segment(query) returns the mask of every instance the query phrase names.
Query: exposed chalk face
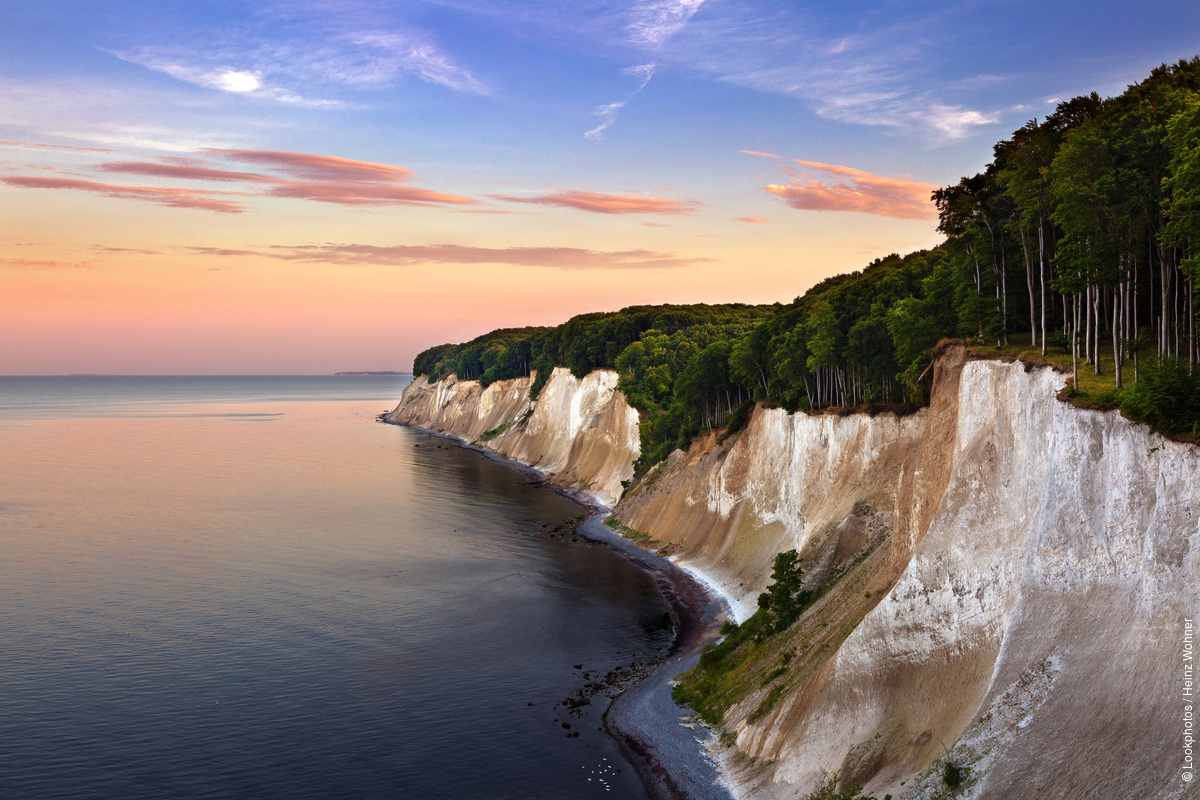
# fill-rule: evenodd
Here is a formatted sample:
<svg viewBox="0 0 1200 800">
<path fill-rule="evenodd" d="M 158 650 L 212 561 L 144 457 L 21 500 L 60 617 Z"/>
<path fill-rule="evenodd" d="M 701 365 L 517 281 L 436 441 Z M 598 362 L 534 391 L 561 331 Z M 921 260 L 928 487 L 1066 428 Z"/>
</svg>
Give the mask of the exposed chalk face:
<svg viewBox="0 0 1200 800">
<path fill-rule="evenodd" d="M 769 582 L 773 556 L 786 549 L 803 549 L 829 526 L 841 522 L 858 506 L 870 506 L 876 513 L 892 513 L 900 467 L 923 431 L 924 411 L 903 418 L 890 414 L 849 416 L 789 414 L 781 409 L 759 409 L 753 415 L 747 429 L 720 446 L 713 435 L 696 441 L 687 453 L 678 451 L 632 489 L 616 510 L 622 523 L 678 548 L 680 562 L 700 568 L 737 602 L 742 619 L 756 609 L 756 598 Z"/>
<path fill-rule="evenodd" d="M 627 525 L 679 546 L 680 558 L 718 577 L 748 605 L 767 583 L 773 554 L 792 547 L 832 549 L 861 509 L 870 506 L 869 521 L 890 524 L 889 550 L 872 565 L 888 588 L 870 608 L 819 670 L 789 690 L 767 713 L 750 720 L 767 689 L 753 693 L 725 716 L 740 751 L 769 766 L 743 770 L 745 793 L 753 798 L 804 796 L 831 773 L 851 778 L 877 796 L 934 797 L 942 786 L 922 773 L 946 754 L 972 768 L 970 784 L 955 797 L 1017 798 L 1036 785 L 1044 796 L 1182 797 L 1186 787 L 1179 778 L 1179 649 L 1184 619 L 1200 617 L 1200 448 L 1169 442 L 1113 413 L 1080 410 L 1055 399 L 1064 378 L 1054 371 L 995 361 L 971 361 L 957 348 L 941 357 L 930 408 L 913 417 L 807 416 L 759 409 L 745 431 L 720 446 L 712 436 L 673 456 L 630 490 L 616 512 Z"/>
<path fill-rule="evenodd" d="M 870 590 L 826 597 L 846 606 L 829 618 L 854 627 L 811 673 L 761 716 L 752 714 L 768 690 L 758 689 L 726 714 L 726 726 L 757 766 L 732 769 L 745 797 L 802 797 L 831 773 L 852 779 L 877 796 L 934 798 L 945 788 L 931 771 L 945 754 L 969 768 L 969 780 L 956 798 L 1012 798 L 1039 786 L 1041 797 L 1186 797 L 1177 769 L 1181 751 L 1181 647 L 1184 619 L 1200 620 L 1200 448 L 1169 442 L 1113 412 L 1082 411 L 1055 399 L 1064 378 L 1053 370 L 969 358 L 954 347 L 938 360 L 930 407 L 912 415 L 805 415 L 758 409 L 745 430 L 722 443 L 709 434 L 650 470 L 622 499 L 622 482 L 631 479 L 638 452 L 637 415 L 616 389 L 617 374 L 603 370 L 580 379 L 556 369 L 536 405 L 528 402 L 528 378 L 481 387 L 475 382 L 414 380 L 392 414 L 394 420 L 449 433 L 545 471 L 553 482 L 584 489 L 611 506 L 623 523 L 671 546 L 681 563 L 700 569 L 749 614 L 768 580 L 774 555 L 789 548 L 835 555 L 873 537 L 884 541 L 861 566 Z"/>
<path fill-rule="evenodd" d="M 638 415 L 617 389 L 618 374 L 606 370 L 596 371 L 579 380 L 564 368 L 556 368 L 535 402 L 529 400 L 530 377 L 496 382 L 483 389 L 477 381 L 460 381 L 452 375 L 431 384 L 424 375 L 407 386 L 395 410 L 388 415 L 392 421 L 438 431 L 490 449 L 504 457 L 529 465 L 543 472 L 551 483 L 584 491 L 608 507 L 616 504 L 623 491 L 623 482 L 633 478 L 633 464 L 640 453 Z"/>
</svg>

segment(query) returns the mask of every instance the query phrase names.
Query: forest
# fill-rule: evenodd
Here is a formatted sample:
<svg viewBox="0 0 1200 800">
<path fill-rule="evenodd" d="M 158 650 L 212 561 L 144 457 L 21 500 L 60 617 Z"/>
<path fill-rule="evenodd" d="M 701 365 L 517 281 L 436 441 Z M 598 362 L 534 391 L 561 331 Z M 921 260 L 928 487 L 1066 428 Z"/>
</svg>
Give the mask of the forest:
<svg viewBox="0 0 1200 800">
<path fill-rule="evenodd" d="M 961 338 L 977 349 L 1054 362 L 1071 371 L 1070 400 L 1096 407 L 1118 407 L 1129 417 L 1175 437 L 1200 438 L 1200 385 L 1194 292 L 1200 272 L 1200 57 L 1161 67 L 1117 97 L 1102 99 L 1095 93 L 1064 101 L 1044 120 L 1033 120 L 993 147 L 994 158 L 983 171 L 933 193 L 945 242 L 929 250 L 877 259 L 860 271 L 827 278 L 788 305 L 635 306 L 615 312 L 579 315 L 556 327 L 497 330 L 461 345 L 443 345 L 421 352 L 414 361 L 413 374 L 492 381 L 537 373 L 531 392 L 536 398 L 554 366 L 568 366 L 577 377 L 599 367 L 618 370 L 621 390 L 642 416 L 642 468 L 651 465 L 706 430 L 736 430 L 757 400 L 795 410 L 927 403 L 935 348 L 943 338 Z"/>
</svg>

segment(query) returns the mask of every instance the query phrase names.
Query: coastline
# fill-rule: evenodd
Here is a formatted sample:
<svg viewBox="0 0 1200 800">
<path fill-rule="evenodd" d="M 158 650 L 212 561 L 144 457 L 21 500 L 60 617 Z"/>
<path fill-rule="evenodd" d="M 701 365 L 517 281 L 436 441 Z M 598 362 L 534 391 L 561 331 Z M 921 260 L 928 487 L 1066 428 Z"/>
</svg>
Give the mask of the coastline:
<svg viewBox="0 0 1200 800">
<path fill-rule="evenodd" d="M 481 454 L 528 477 L 534 483 L 571 501 L 587 512 L 587 519 L 576 529 L 580 536 L 617 552 L 653 578 L 672 617 L 676 633 L 671 647 L 647 675 L 615 696 L 604 714 L 605 729 L 640 775 L 649 795 L 657 800 L 733 800 L 733 795 L 708 752 L 715 735 L 699 721 L 686 722 L 687 711 L 676 705 L 670 695 L 674 676 L 696 665 L 702 646 L 719 638 L 719 616 L 736 618 L 737 603 L 723 592 L 717 582 L 694 567 L 677 563 L 622 537 L 603 524 L 612 509 L 584 491 L 550 484 L 541 471 L 450 435 L 393 421 L 380 413 L 378 421 L 407 428 Z"/>
</svg>

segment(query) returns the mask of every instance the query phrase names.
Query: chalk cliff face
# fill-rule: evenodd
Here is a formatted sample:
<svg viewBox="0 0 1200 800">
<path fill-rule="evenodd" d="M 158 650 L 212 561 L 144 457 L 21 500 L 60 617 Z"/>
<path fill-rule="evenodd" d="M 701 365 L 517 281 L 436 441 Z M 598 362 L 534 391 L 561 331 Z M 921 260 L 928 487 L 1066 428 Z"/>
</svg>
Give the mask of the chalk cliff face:
<svg viewBox="0 0 1200 800">
<path fill-rule="evenodd" d="M 791 548 L 814 553 L 820 548 L 856 552 L 874 530 L 890 531 L 900 468 L 921 436 L 925 411 L 903 418 L 892 415 L 790 415 L 782 409 L 757 409 L 745 431 L 720 444 L 714 434 L 697 440 L 687 452 L 677 451 L 632 488 L 616 510 L 622 524 L 672 544 L 683 564 L 697 567 L 714 580 L 737 602 L 736 615 L 743 619 L 757 608 L 755 600 L 769 582 L 774 555 Z M 818 569 L 837 565 L 817 562 Z"/>
<path fill-rule="evenodd" d="M 672 458 L 632 490 L 616 511 L 623 522 L 660 540 L 682 543 L 685 556 L 714 569 L 727 585 L 752 595 L 762 587 L 774 552 L 796 546 L 810 565 L 841 579 L 762 659 L 763 674 L 778 666 L 781 650 L 796 651 L 775 701 L 758 681 L 724 716 L 740 752 L 756 760 L 735 760 L 735 776 L 750 797 L 802 797 L 831 773 L 882 796 L 934 797 L 947 790 L 940 775 L 926 769 L 944 755 L 971 769 L 958 797 L 1182 797 L 1187 786 L 1181 780 L 1183 696 L 1181 646 L 1185 620 L 1200 617 L 1200 451 L 1132 426 L 1117 413 L 1080 410 L 1056 400 L 1064 378 L 1054 371 L 995 361 L 969 361 L 958 347 L 940 359 L 930 408 L 913 417 L 799 416 L 761 410 L 731 445 L 705 440 Z M 882 531 L 879 545 L 871 544 L 871 526 Z"/>
<path fill-rule="evenodd" d="M 797 547 L 810 580 L 827 590 L 796 624 L 762 648 L 725 715 L 724 725 L 737 741 L 726 762 L 742 795 L 757 798 L 803 797 L 832 773 L 881 797 L 947 797 L 937 762 L 945 755 L 970 770 L 955 798 L 1183 798 L 1183 621 L 1200 619 L 1200 448 L 1170 442 L 1111 413 L 1080 410 L 1055 399 L 1065 379 L 1053 370 L 968 358 L 963 348 L 951 348 L 937 363 L 931 406 L 913 415 L 803 415 L 758 408 L 746 429 L 720 442 L 712 435 L 671 456 L 632 486 L 615 510 L 621 522 L 669 546 L 682 562 L 702 569 L 749 611 L 768 581 L 774 554 Z M 499 453 L 545 469 L 555 481 L 586 488 L 605 502 L 617 501 L 637 454 L 637 416 L 616 390 L 616 374 L 597 372 L 581 381 L 557 369 L 530 415 L 527 379 L 494 384 L 484 391 L 475 382 L 413 382 L 393 418 L 473 440 L 509 422 L 512 426 L 485 444 Z"/>
<path fill-rule="evenodd" d="M 422 375 L 406 387 L 397 408 L 386 417 L 394 422 L 438 431 L 491 449 L 499 455 L 539 469 L 554 484 L 582 490 L 608 506 L 615 504 L 623 489 L 622 482 L 633 478 L 633 465 L 639 454 L 638 414 L 616 389 L 618 375 L 610 371 L 596 371 L 579 380 L 564 368 L 556 368 L 535 403 L 529 400 L 530 378 L 494 382 L 485 389 L 476 381 L 460 381 L 453 375 L 432 384 Z"/>
</svg>

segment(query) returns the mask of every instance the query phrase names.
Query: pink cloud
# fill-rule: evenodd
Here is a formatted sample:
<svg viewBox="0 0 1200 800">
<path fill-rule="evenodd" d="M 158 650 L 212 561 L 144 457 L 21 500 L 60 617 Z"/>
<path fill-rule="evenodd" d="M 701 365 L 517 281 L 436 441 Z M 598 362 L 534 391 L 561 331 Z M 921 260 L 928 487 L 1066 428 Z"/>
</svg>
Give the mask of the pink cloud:
<svg viewBox="0 0 1200 800">
<path fill-rule="evenodd" d="M 265 193 L 271 197 L 301 199 L 352 206 L 384 205 L 389 204 L 428 205 L 446 204 L 455 205 L 475 204 L 475 199 L 401 185 L 349 181 L 331 182 L 289 181 L 278 183 Z"/>
<path fill-rule="evenodd" d="M 637 195 L 622 195 L 606 194 L 575 190 L 563 190 L 549 194 L 526 198 L 496 195 L 497 199 L 513 202 L 527 203 L 565 207 L 597 213 L 612 214 L 628 214 L 639 213 L 675 215 L 693 212 L 703 204 L 696 201 L 681 201 Z"/>
<path fill-rule="evenodd" d="M 937 211 L 930 196 L 938 187 L 930 184 L 880 176 L 845 166 L 793 159 L 808 169 L 797 175 L 791 169 L 783 168 L 785 173 L 794 178 L 790 183 L 767 185 L 764 190 L 783 199 L 791 207 L 803 210 L 838 211 L 853 211 L 900 219 L 923 220 L 936 219 Z"/>
<path fill-rule="evenodd" d="M 277 169 L 290 177 L 280 177 L 255 173 L 216 169 L 201 160 L 175 157 L 160 159 L 162 163 L 142 162 L 109 162 L 97 166 L 102 171 L 139 174 L 156 177 L 208 181 L 226 181 L 269 184 L 263 196 L 306 200 L 350 206 L 409 205 L 470 205 L 478 202 L 471 198 L 403 185 L 415 172 L 401 167 L 321 155 L 273 151 L 207 149 L 202 152 L 235 161 L 258 164 Z"/>
<path fill-rule="evenodd" d="M 338 157 L 294 152 L 206 148 L 200 152 L 239 162 L 256 164 L 279 169 L 285 173 L 306 181 L 329 181 L 398 182 L 407 180 L 415 174 L 411 169 L 379 163 L 353 160 Z"/>
<path fill-rule="evenodd" d="M 213 194 L 230 195 L 239 193 L 195 190 L 191 189 L 116 185 L 78 179 L 17 176 L 0 178 L 0 182 L 23 188 L 62 189 L 90 192 L 116 198 L 141 200 L 175 207 L 207 210 L 224 213 L 241 213 L 244 209 L 243 203 L 213 198 Z"/>
<path fill-rule="evenodd" d="M 25 267 L 66 268 L 87 268 L 93 266 L 96 262 L 87 260 L 74 263 L 56 260 L 21 258 L 9 258 L 1 260 L 0 262 Z"/>
<path fill-rule="evenodd" d="M 278 182 L 279 179 L 255 173 L 227 171 L 200 166 L 203 162 L 196 162 L 190 159 L 170 159 L 176 162 L 167 164 L 144 162 L 108 162 L 100 164 L 95 168 L 101 171 L 144 175 L 154 177 L 214 181 L 263 182 Z"/>
<path fill-rule="evenodd" d="M 764 224 L 768 222 L 767 218 L 753 217 L 736 217 L 734 220 L 749 223 L 760 224 Z"/>
<path fill-rule="evenodd" d="M 783 159 L 783 157 L 775 154 L 750 150 L 740 150 L 741 153 L 774 159 Z"/>
<path fill-rule="evenodd" d="M 104 148 L 84 147 L 36 143 L 24 142 L 6 141 L 0 140 L 0 146 L 24 147 L 33 148 L 61 149 L 90 152 L 102 152 L 107 153 L 116 152 L 115 150 Z"/>
<path fill-rule="evenodd" d="M 118 247 L 104 246 L 93 246 L 93 250 L 110 253 L 136 254 L 145 255 L 162 255 L 161 251 L 145 249 Z"/>
<path fill-rule="evenodd" d="M 438 245 L 402 245 L 384 246 L 353 244 L 325 244 L 321 245 L 273 246 L 260 251 L 197 247 L 188 248 L 198 254 L 223 257 L 234 256 L 256 256 L 292 261 L 349 265 L 408 266 L 433 263 L 472 264 L 507 264 L 544 267 L 568 270 L 595 269 L 648 269 L 677 268 L 713 260 L 705 258 L 681 258 L 672 253 L 643 250 L 617 251 L 596 251 L 576 248 L 541 247 L 483 248 L 448 244 Z"/>
</svg>

